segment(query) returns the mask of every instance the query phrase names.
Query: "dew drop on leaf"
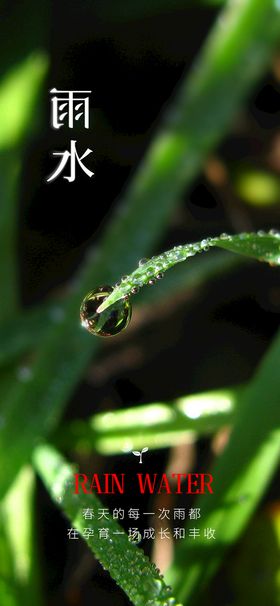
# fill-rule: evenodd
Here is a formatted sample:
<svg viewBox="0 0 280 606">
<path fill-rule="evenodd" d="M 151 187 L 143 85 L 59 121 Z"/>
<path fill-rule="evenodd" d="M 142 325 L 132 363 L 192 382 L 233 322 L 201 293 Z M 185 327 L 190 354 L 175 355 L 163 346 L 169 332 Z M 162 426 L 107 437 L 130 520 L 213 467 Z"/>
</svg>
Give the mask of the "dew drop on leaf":
<svg viewBox="0 0 280 606">
<path fill-rule="evenodd" d="M 148 262 L 148 259 L 147 258 L 143 258 L 141 259 L 140 259 L 139 263 L 139 267 L 143 266 L 144 265 Z"/>
<path fill-rule="evenodd" d="M 99 313 L 96 311 L 106 297 L 112 292 L 113 288 L 110 286 L 102 286 L 88 293 L 82 302 L 80 309 L 80 315 L 81 323 L 90 333 L 98 336 L 107 337 L 116 335 L 124 329 L 126 328 L 130 321 L 132 310 L 130 300 L 122 299 L 118 301 L 103 312 Z"/>
</svg>

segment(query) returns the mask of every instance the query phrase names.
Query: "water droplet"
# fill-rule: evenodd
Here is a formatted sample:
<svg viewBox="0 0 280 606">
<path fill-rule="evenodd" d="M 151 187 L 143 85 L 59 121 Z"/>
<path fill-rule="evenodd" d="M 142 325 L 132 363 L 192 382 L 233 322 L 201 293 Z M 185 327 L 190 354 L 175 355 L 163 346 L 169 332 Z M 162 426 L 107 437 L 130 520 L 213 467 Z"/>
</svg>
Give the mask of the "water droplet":
<svg viewBox="0 0 280 606">
<path fill-rule="evenodd" d="M 135 286 L 131 289 L 131 293 L 133 294 L 137 294 L 139 292 L 139 288 L 136 286 Z"/>
<path fill-rule="evenodd" d="M 162 583 L 160 579 L 155 579 L 153 582 L 153 595 L 158 595 L 162 589 Z"/>
<path fill-rule="evenodd" d="M 146 271 L 147 276 L 152 276 L 154 274 L 154 270 L 152 268 L 148 268 Z"/>
<path fill-rule="evenodd" d="M 132 309 L 130 301 L 125 297 L 117 302 L 101 313 L 97 313 L 97 309 L 108 295 L 112 292 L 113 288 L 110 286 L 102 286 L 88 293 L 81 304 L 80 312 L 81 324 L 92 334 L 103 337 L 116 335 L 124 329 L 128 324 L 131 318 Z"/>
<path fill-rule="evenodd" d="M 149 285 L 151 286 L 155 284 L 156 284 L 156 279 L 150 279 L 148 282 Z"/>
<path fill-rule="evenodd" d="M 159 280 L 163 278 L 164 276 L 165 275 L 161 272 L 160 272 L 156 275 L 156 279 Z"/>
<path fill-rule="evenodd" d="M 147 258 L 143 258 L 139 260 L 139 265 L 138 263 L 139 267 L 140 267 L 144 265 L 148 262 L 148 259 Z"/>
</svg>

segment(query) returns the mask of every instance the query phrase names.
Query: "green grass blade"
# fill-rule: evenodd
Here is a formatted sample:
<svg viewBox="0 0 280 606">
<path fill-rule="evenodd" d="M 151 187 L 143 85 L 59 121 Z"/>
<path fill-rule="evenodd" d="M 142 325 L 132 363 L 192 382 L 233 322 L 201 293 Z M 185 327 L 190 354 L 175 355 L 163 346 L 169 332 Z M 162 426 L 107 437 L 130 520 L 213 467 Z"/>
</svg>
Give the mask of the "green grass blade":
<svg viewBox="0 0 280 606">
<path fill-rule="evenodd" d="M 166 274 L 164 280 L 159 281 L 156 288 L 142 289 L 135 300 L 136 304 L 155 304 L 170 300 L 174 300 L 174 294 L 185 293 L 189 295 L 196 295 L 199 289 L 203 289 L 210 281 L 214 283 L 224 276 L 231 274 L 242 266 L 249 265 L 252 261 L 248 258 L 237 255 L 232 255 L 228 252 L 214 251 L 209 256 L 201 255 L 193 258 L 192 262 L 188 264 L 178 264 L 174 267 L 173 271 Z"/>
<path fill-rule="evenodd" d="M 1 246 L 0 269 L 0 280 L 1 290 L 4 294 L 1 303 L 0 318 L 2 322 L 13 315 L 18 306 L 17 286 L 16 233 L 16 208 L 18 193 L 18 181 L 20 170 L 22 152 L 20 148 L 36 126 L 36 109 L 43 80 L 46 74 L 47 66 L 46 55 L 38 52 L 33 54 L 5 74 L 0 83 L 0 202 L 1 206 L 0 221 L 0 238 Z"/>
<path fill-rule="evenodd" d="M 0 151 L 18 147 L 34 127 L 34 114 L 38 100 L 43 78 L 46 76 L 47 64 L 46 54 L 39 52 L 34 52 L 26 59 L 5 74 L 0 83 Z"/>
<path fill-rule="evenodd" d="M 0 268 L 0 279 L 1 291 L 6 294 L 2 299 L 0 314 L 0 320 L 1 326 L 5 325 L 7 319 L 14 316 L 18 309 L 18 282 L 17 269 L 16 246 L 16 219 L 18 187 L 18 182 L 20 170 L 20 156 L 18 150 L 7 152 L 0 151 L 0 202 L 1 206 L 0 221 L 0 237 L 1 245 Z"/>
<path fill-rule="evenodd" d="M 86 263 L 69 298 L 63 322 L 48 332 L 33 363 L 28 380 L 16 380 L 3 404 L 2 411 L 3 422 L 0 431 L 0 494 L 4 493 L 21 465 L 28 460 L 39 439 L 47 435 L 58 425 L 68 398 L 79 381 L 86 366 L 98 346 L 97 341 L 80 329 L 77 319 L 80 303 L 85 293 L 96 285 L 113 281 L 152 249 L 162 234 L 182 193 L 198 173 L 207 155 L 221 138 L 244 98 L 266 66 L 275 46 L 280 27 L 280 14 L 272 0 L 247 0 L 247 2 L 230 5 L 219 19 L 204 48 L 199 63 L 196 68 L 182 85 L 169 116 L 126 192 L 122 209 L 111 222 L 97 253 Z M 225 100 L 222 110 L 220 102 L 221 97 Z"/>
<path fill-rule="evenodd" d="M 34 464 L 38 472 L 55 502 L 60 506 L 69 519 L 72 526 L 82 533 L 85 526 L 91 528 L 95 534 L 87 540 L 88 546 L 95 554 L 105 568 L 126 593 L 135 606 L 179 606 L 159 572 L 139 548 L 129 540 L 127 534 L 113 534 L 124 531 L 121 527 L 111 516 L 106 522 L 106 526 L 109 530 L 109 539 L 99 538 L 99 530 L 104 527 L 104 519 L 98 520 L 97 516 L 90 520 L 85 521 L 82 513 L 83 509 L 102 507 L 102 503 L 95 494 L 74 494 L 74 470 L 55 449 L 48 445 L 41 445 L 35 451 L 33 457 Z"/>
<path fill-rule="evenodd" d="M 181 262 L 199 253 L 206 251 L 215 246 L 219 247 L 275 265 L 280 265 L 280 234 L 271 229 L 271 232 L 245 233 L 233 236 L 223 234 L 219 237 L 207 238 L 193 244 L 180 245 L 148 260 L 140 262 L 139 267 L 131 274 L 122 279 L 120 285 L 117 285 L 112 292 L 99 307 L 97 311 L 101 313 L 122 298 L 133 293 L 132 289 L 138 289 L 154 281 L 166 271 Z"/>
<path fill-rule="evenodd" d="M 108 455 L 129 451 L 147 446 L 150 450 L 169 446 L 188 441 L 192 441 L 203 435 L 210 435 L 224 426 L 232 423 L 235 413 L 235 404 L 242 387 L 223 389 L 179 398 L 169 404 L 161 402 L 97 414 L 87 421 L 78 420 L 73 422 L 56 435 L 55 440 L 64 447 L 73 447 L 85 451 L 96 450 L 102 454 Z"/>
<path fill-rule="evenodd" d="M 29 606 L 30 603 L 40 606 L 41 602 L 41 592 L 37 550 L 35 536 L 35 516 L 34 501 L 35 479 L 32 468 L 26 466 L 21 469 L 12 486 L 1 505 L 1 513 L 3 517 L 7 538 L 9 542 L 12 558 L 12 567 L 14 578 L 14 586 L 17 597 L 16 605 Z"/>
<path fill-rule="evenodd" d="M 210 541 L 202 537 L 193 542 L 186 542 L 179 544 L 173 564 L 167 576 L 180 600 L 186 604 L 194 604 L 201 590 L 219 566 L 226 552 L 240 536 L 263 494 L 279 461 L 280 449 L 280 375 L 279 371 L 280 335 L 278 334 L 262 362 L 254 377 L 240 396 L 237 407 L 236 420 L 233 432 L 227 447 L 214 466 L 212 473 L 214 477 L 214 494 L 207 498 L 201 496 L 195 504 L 202 509 L 203 526 L 216 529 L 216 540 Z"/>
<path fill-rule="evenodd" d="M 4 517 L 2 513 L 2 509 L 0 507 L 0 586 L 1 604 L 4 606 L 18 606 L 18 599 L 16 583 L 15 581 L 13 567 L 13 556 Z"/>
<path fill-rule="evenodd" d="M 27 606 L 31 603 L 41 606 L 41 590 L 39 578 L 38 559 L 35 544 L 34 511 L 34 496 L 35 480 L 33 471 L 31 467 L 24 467 L 16 478 L 0 507 L 0 584 L 1 606 Z"/>
<path fill-rule="evenodd" d="M 280 512 L 276 501 L 266 504 L 253 516 L 244 534 L 223 568 L 223 574 L 232 592 L 236 597 L 235 606 L 240 606 L 244 604 L 254 604 L 254 606 L 262 606 L 266 604 L 273 606 L 278 606 L 280 593 L 279 562 L 280 530 Z M 256 570 L 263 571 L 259 574 L 256 583 Z"/>
</svg>

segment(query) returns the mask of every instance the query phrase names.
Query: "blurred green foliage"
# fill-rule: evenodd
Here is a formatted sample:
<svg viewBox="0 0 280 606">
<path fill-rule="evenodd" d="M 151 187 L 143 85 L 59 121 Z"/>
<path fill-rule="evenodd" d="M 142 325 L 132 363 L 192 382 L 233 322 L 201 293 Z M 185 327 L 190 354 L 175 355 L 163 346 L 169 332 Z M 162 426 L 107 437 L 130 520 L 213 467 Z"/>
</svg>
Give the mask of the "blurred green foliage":
<svg viewBox="0 0 280 606">
<path fill-rule="evenodd" d="M 2 606 L 45 602 L 41 592 L 34 522 L 34 475 L 28 464 L 32 459 L 56 504 L 63 508 L 73 524 L 81 529 L 81 521 L 76 515 L 83 502 L 65 493 L 58 498 L 72 469 L 50 445 L 38 446 L 42 439 L 60 439 L 56 431 L 60 424 L 68 400 L 100 345 L 78 326 L 77 313 L 81 299 L 93 283 L 113 282 L 130 269 L 138 259 L 154 250 L 184 192 L 201 170 L 209 153 L 217 147 L 247 95 L 267 67 L 279 39 L 280 27 L 279 7 L 273 0 L 248 0 L 229 4 L 219 16 L 194 68 L 185 77 L 144 160 L 124 192 L 122 210 L 113 213 L 97 252 L 86 260 L 68 297 L 53 308 L 47 304 L 27 313 L 21 310 L 19 314 L 16 244 L 18 181 L 23 164 L 24 147 L 34 128 L 38 128 L 40 116 L 37 112 L 42 84 L 47 68 L 47 58 L 33 42 L 39 35 L 34 24 L 27 23 L 28 36 L 23 55 L 4 67 L 0 91 L 0 191 L 1 197 L 0 238 L 1 242 L 0 279 L 2 294 L 1 312 L 3 343 L 2 353 L 0 425 L 0 492 L 2 497 L 0 523 L 0 589 Z M 228 446 L 214 468 L 218 489 L 208 506 L 206 514 L 209 525 L 216 525 L 220 540 L 212 549 L 201 543 L 195 549 L 185 542 L 176 551 L 173 565 L 168 575 L 180 600 L 188 604 L 190 596 L 198 596 L 204 582 L 209 580 L 220 564 L 226 550 L 237 540 L 261 498 L 276 466 L 279 454 L 279 337 L 276 337 L 259 370 L 245 388 L 237 392 L 237 410 L 233 418 L 234 429 Z M 129 545 L 126 536 L 123 542 L 105 545 L 103 555 L 94 541 L 90 546 L 136 605 L 147 604 L 147 592 L 151 590 L 150 606 L 166 602 L 166 587 L 156 571 L 145 559 L 146 585 L 142 586 L 139 568 L 143 565 L 143 556 L 136 546 Z M 214 258 L 197 266 L 199 272 L 191 279 L 203 283 L 218 272 L 228 271 L 236 262 L 226 257 Z M 218 408 L 201 427 L 194 421 L 196 435 L 215 431 L 221 424 Z M 133 552 L 134 567 L 132 581 L 127 578 L 127 570 L 121 569 L 118 557 Z M 172 286 L 172 295 L 184 287 L 184 277 L 179 272 Z M 275 188 L 267 182 L 263 198 L 276 201 Z M 18 358 L 28 352 L 33 363 L 18 368 Z M 163 436 L 162 421 L 158 418 L 150 434 Z M 245 197 L 257 200 L 253 186 L 246 189 Z M 15 533 L 12 520 L 17 516 L 21 532 Z M 170 413 L 170 406 L 163 401 L 161 411 Z M 148 3 L 151 10 L 158 3 Z M 131 417 L 131 432 L 135 431 Z M 89 420 L 86 429 L 92 428 Z M 158 592 L 154 591 L 158 581 Z"/>
<path fill-rule="evenodd" d="M 279 204 L 280 194 L 280 180 L 278 176 L 264 171 L 249 169 L 240 172 L 236 177 L 235 186 L 237 193 L 247 204 L 258 207 L 269 205 Z"/>
</svg>

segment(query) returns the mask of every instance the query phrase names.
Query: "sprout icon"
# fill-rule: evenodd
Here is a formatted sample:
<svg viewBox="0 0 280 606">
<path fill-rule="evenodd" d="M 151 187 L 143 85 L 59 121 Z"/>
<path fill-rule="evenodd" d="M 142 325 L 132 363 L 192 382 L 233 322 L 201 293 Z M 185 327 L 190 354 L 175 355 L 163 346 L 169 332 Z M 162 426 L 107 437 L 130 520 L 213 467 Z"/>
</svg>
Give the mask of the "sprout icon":
<svg viewBox="0 0 280 606">
<path fill-rule="evenodd" d="M 148 447 L 144 447 L 141 451 L 132 451 L 132 452 L 135 456 L 139 456 L 139 463 L 142 464 L 142 455 L 143 453 L 148 451 Z"/>
</svg>

